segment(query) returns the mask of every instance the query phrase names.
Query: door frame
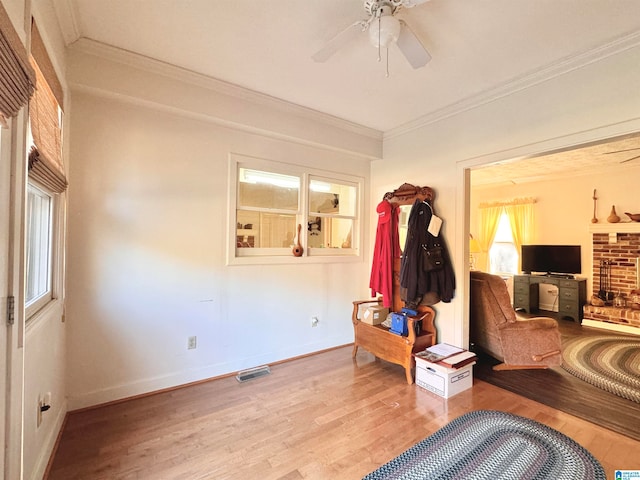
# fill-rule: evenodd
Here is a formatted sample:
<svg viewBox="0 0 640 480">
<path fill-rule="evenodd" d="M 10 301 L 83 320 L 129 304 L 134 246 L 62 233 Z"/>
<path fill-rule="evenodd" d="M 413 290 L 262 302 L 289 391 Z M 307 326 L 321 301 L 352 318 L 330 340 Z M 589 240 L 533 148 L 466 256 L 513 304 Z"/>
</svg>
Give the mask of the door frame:
<svg viewBox="0 0 640 480">
<path fill-rule="evenodd" d="M 1 130 L 0 156 L 0 221 L 5 233 L 0 240 L 0 253 L 4 260 L 0 265 L 0 321 L 2 325 L 0 337 L 0 358 L 4 359 L 0 372 L 0 416 L 0 446 L 4 449 L 0 464 L 5 479 L 22 478 L 23 470 L 24 363 L 25 318 L 24 303 L 24 267 L 24 207 L 26 170 L 24 133 L 26 129 L 27 116 L 24 108 L 17 116 L 9 120 L 9 128 Z M 11 295 L 14 299 L 14 322 L 10 325 L 7 321 L 7 300 Z"/>
</svg>

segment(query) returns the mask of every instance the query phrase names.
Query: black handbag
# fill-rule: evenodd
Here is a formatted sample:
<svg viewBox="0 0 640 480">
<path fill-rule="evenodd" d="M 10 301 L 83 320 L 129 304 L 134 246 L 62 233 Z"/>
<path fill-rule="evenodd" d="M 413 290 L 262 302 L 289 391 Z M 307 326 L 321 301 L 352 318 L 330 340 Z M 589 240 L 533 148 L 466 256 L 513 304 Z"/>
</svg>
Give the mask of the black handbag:
<svg viewBox="0 0 640 480">
<path fill-rule="evenodd" d="M 438 270 L 444 267 L 443 251 L 442 247 L 438 244 L 431 247 L 427 247 L 427 245 L 422 245 L 422 270 L 428 272 Z"/>
</svg>

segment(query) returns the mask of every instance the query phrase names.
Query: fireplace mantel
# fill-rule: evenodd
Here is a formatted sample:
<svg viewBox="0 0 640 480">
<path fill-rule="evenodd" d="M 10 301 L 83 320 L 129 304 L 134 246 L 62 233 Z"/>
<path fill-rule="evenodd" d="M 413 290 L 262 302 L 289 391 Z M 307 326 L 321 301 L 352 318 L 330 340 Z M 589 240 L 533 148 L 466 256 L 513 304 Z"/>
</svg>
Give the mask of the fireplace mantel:
<svg viewBox="0 0 640 480">
<path fill-rule="evenodd" d="M 605 233 L 609 235 L 609 243 L 612 244 L 617 243 L 617 233 L 625 233 L 640 234 L 640 222 L 620 222 L 618 223 L 593 223 L 589 225 L 589 233 Z"/>
<path fill-rule="evenodd" d="M 640 222 L 620 222 L 618 223 L 593 223 L 589 225 L 589 233 L 640 233 Z"/>
</svg>

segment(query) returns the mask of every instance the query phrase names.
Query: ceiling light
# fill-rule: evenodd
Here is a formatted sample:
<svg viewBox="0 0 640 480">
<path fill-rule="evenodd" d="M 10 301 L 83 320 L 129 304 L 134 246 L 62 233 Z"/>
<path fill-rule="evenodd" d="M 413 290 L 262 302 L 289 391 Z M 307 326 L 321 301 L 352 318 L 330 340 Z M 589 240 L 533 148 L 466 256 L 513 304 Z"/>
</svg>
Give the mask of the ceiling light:
<svg viewBox="0 0 640 480">
<path fill-rule="evenodd" d="M 398 19 L 389 14 L 383 14 L 373 21 L 371 23 L 369 30 L 369 37 L 370 41 L 374 47 L 388 48 L 391 44 L 396 42 L 400 33 L 401 25 Z"/>
</svg>

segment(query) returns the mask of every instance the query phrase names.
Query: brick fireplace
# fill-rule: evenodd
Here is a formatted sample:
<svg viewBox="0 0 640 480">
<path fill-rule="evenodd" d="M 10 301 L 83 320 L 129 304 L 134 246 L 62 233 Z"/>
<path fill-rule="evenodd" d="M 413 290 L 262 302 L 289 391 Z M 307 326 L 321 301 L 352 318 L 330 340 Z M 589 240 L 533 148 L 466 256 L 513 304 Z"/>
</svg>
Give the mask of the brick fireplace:
<svg viewBox="0 0 640 480">
<path fill-rule="evenodd" d="M 584 308 L 584 323 L 589 325 L 615 329 L 615 326 L 622 326 L 625 331 L 632 331 L 637 328 L 640 335 L 640 309 L 631 308 L 632 291 L 640 288 L 639 281 L 640 233 L 631 232 L 625 233 L 596 233 L 593 229 L 593 295 L 597 296 L 601 288 L 600 282 L 601 278 L 600 266 L 602 260 L 607 260 L 610 265 L 610 286 L 609 291 L 615 295 L 622 294 L 626 301 L 626 307 L 615 307 L 608 302 L 605 306 L 600 306 L 588 304 Z M 602 225 L 601 230 L 608 228 Z M 598 324 L 603 323 L 607 325 Z"/>
</svg>

